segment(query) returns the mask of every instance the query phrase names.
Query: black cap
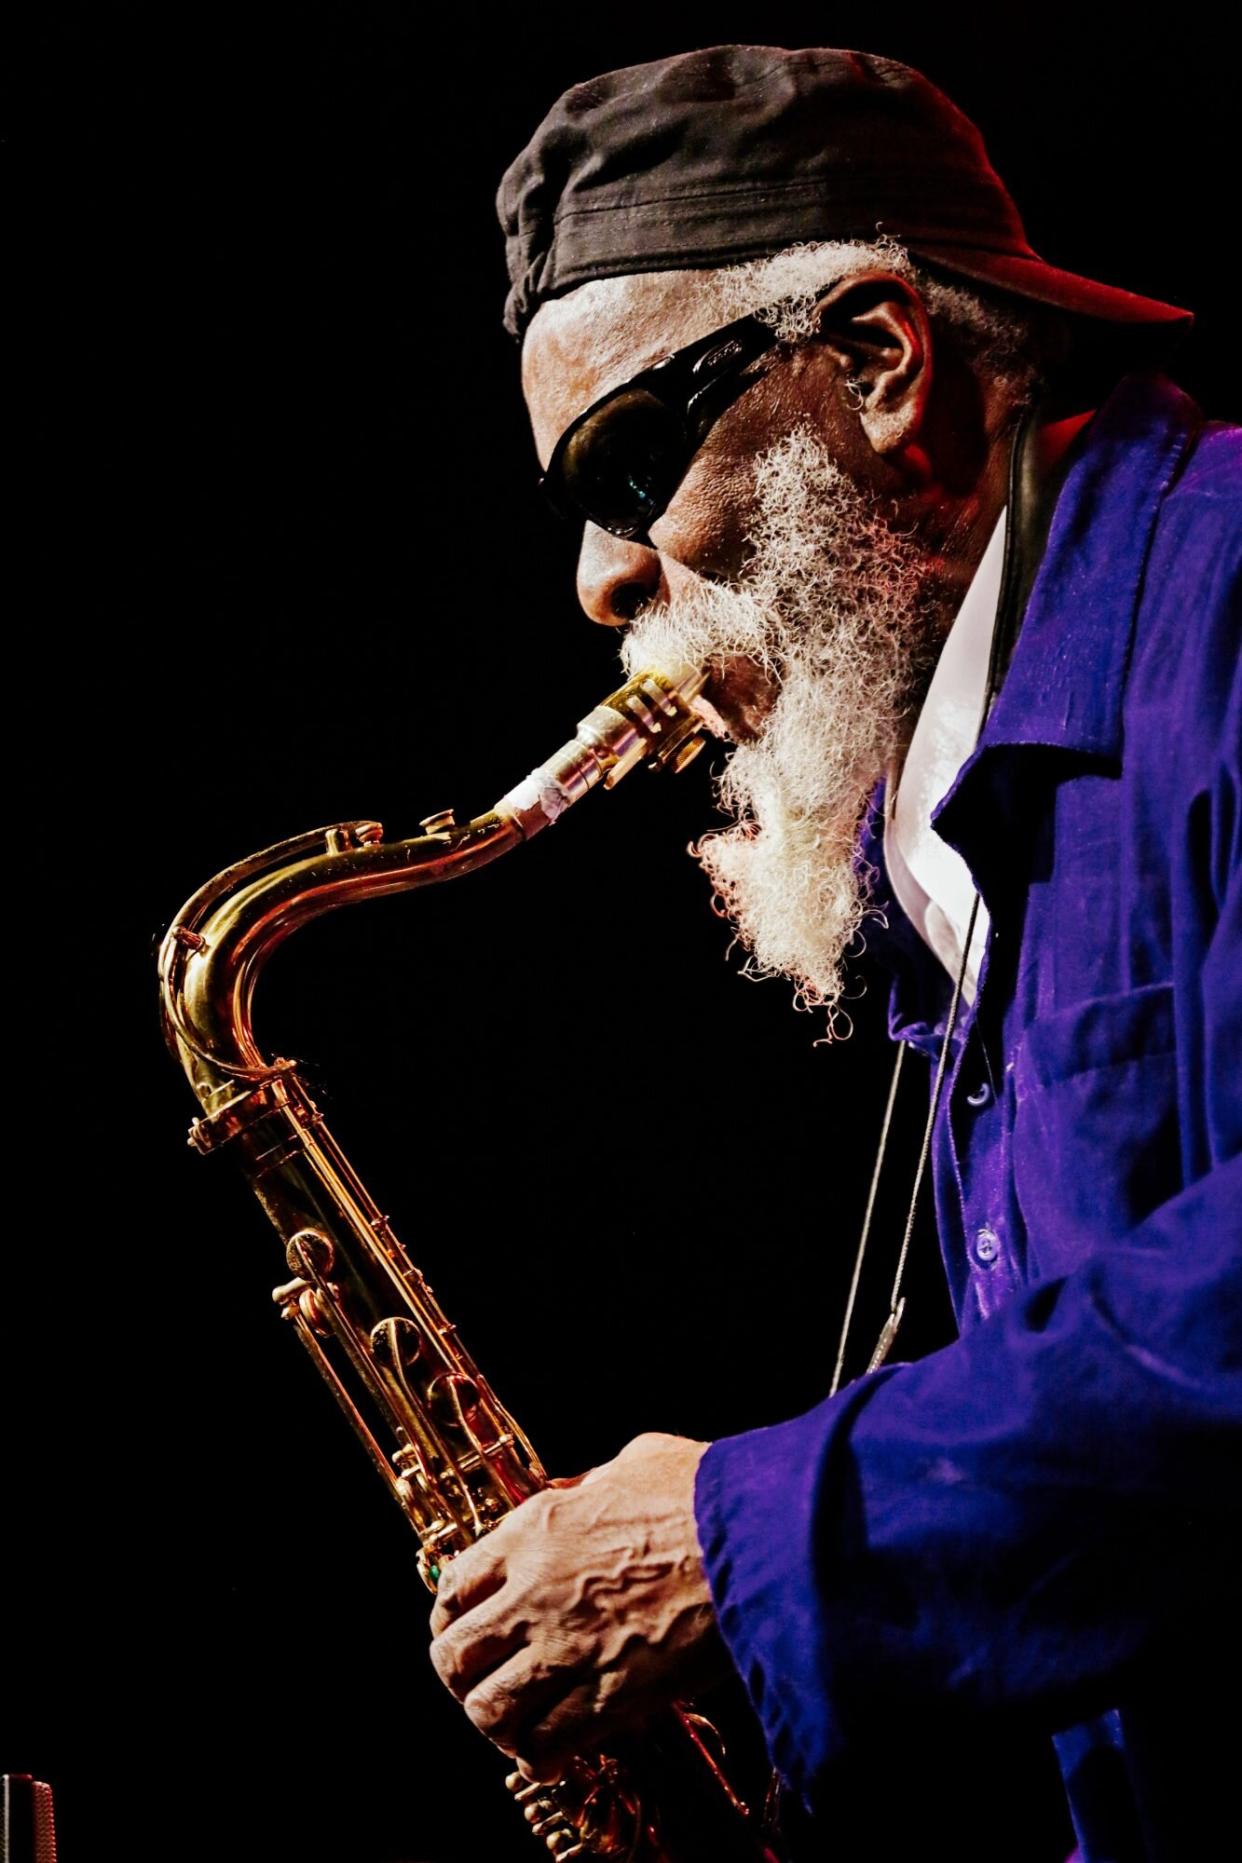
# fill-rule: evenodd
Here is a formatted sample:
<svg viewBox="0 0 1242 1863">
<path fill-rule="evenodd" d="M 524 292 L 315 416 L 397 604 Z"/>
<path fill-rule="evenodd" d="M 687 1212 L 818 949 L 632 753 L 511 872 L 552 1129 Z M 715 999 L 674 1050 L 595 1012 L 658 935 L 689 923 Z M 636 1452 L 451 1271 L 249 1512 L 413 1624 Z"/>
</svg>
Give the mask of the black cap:
<svg viewBox="0 0 1242 1863">
<path fill-rule="evenodd" d="M 560 98 L 503 179 L 497 199 L 511 283 L 504 323 L 519 340 L 540 304 L 590 279 L 656 270 L 715 267 L 764 256 L 794 242 L 895 236 L 909 252 L 959 276 L 1115 326 L 1168 334 L 1193 322 L 1192 312 L 1051 267 L 1031 249 L 1013 200 L 989 163 L 979 130 L 949 99 L 918 72 L 890 58 L 845 50 L 720 46 L 621 69 L 573 87 Z"/>
</svg>

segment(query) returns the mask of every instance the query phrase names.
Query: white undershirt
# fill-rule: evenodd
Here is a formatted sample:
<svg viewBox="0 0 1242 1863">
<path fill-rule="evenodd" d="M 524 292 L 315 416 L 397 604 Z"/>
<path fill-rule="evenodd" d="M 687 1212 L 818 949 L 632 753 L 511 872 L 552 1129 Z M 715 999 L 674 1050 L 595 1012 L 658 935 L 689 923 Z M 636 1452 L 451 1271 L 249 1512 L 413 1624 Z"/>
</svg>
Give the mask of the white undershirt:
<svg viewBox="0 0 1242 1863">
<path fill-rule="evenodd" d="M 965 862 L 932 828 L 930 818 L 974 748 L 986 686 L 991 640 L 1001 585 L 1006 515 L 1003 507 L 989 542 L 944 643 L 898 780 L 887 784 L 884 835 L 884 860 L 898 904 L 955 981 L 959 972 L 975 889 Z M 987 910 L 980 904 L 963 984 L 964 999 L 973 1003 L 988 926 Z"/>
</svg>

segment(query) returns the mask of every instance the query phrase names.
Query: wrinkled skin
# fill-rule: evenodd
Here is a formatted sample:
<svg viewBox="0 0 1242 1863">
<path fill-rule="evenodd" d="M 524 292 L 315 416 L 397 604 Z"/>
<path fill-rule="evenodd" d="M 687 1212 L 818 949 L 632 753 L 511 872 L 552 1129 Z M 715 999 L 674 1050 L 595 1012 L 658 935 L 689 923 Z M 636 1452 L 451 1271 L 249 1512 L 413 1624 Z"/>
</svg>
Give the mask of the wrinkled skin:
<svg viewBox="0 0 1242 1863">
<path fill-rule="evenodd" d="M 728 1669 L 728 1660 L 719 1636 L 693 1526 L 694 1473 L 707 1444 L 651 1433 L 634 1440 L 611 1462 L 572 1482 L 558 1483 L 530 1500 L 446 1568 L 432 1616 L 434 1667 L 478 1729 L 520 1760 L 532 1778 L 554 1779 L 573 1751 L 602 1742 L 613 1732 Z"/>
</svg>

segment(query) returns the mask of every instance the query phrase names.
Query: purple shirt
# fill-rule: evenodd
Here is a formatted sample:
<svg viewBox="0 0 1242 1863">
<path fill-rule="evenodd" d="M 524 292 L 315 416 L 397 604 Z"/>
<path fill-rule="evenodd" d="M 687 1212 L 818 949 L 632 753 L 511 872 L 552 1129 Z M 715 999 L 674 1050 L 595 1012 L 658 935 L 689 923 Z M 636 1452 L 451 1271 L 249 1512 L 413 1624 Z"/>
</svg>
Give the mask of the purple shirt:
<svg viewBox="0 0 1242 1863">
<path fill-rule="evenodd" d="M 809 1807 L 824 1806 L 850 1756 L 930 1724 L 998 1734 L 1034 1724 L 1054 1735 L 1084 1863 L 1201 1855 L 1191 1831 L 1230 1828 L 1235 1781 L 1206 1762 L 1212 1743 L 1191 1737 L 1223 1635 L 1237 1622 L 1242 1377 L 1242 429 L 1210 421 L 1164 376 L 1123 379 L 1077 441 L 1003 688 L 980 741 L 934 818 L 968 864 L 992 919 L 977 1001 L 960 1032 L 933 1148 L 937 1226 L 960 1338 L 921 1362 L 884 1366 L 796 1420 L 716 1442 L 700 1462 L 695 1513 L 719 1621 L 781 1774 Z M 944 972 L 890 904 L 891 1033 L 934 1058 L 949 996 Z"/>
</svg>

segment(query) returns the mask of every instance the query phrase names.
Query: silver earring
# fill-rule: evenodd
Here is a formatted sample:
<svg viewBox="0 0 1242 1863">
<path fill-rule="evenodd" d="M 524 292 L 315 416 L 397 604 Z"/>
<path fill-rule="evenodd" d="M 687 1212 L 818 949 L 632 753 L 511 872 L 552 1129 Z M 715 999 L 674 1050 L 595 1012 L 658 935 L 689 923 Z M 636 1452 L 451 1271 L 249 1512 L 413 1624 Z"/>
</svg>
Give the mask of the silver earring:
<svg viewBox="0 0 1242 1863">
<path fill-rule="evenodd" d="M 853 411 L 860 411 L 864 404 L 865 394 L 863 382 L 855 377 L 846 378 L 844 386 L 848 392 L 856 398 L 848 403 Z"/>
</svg>

